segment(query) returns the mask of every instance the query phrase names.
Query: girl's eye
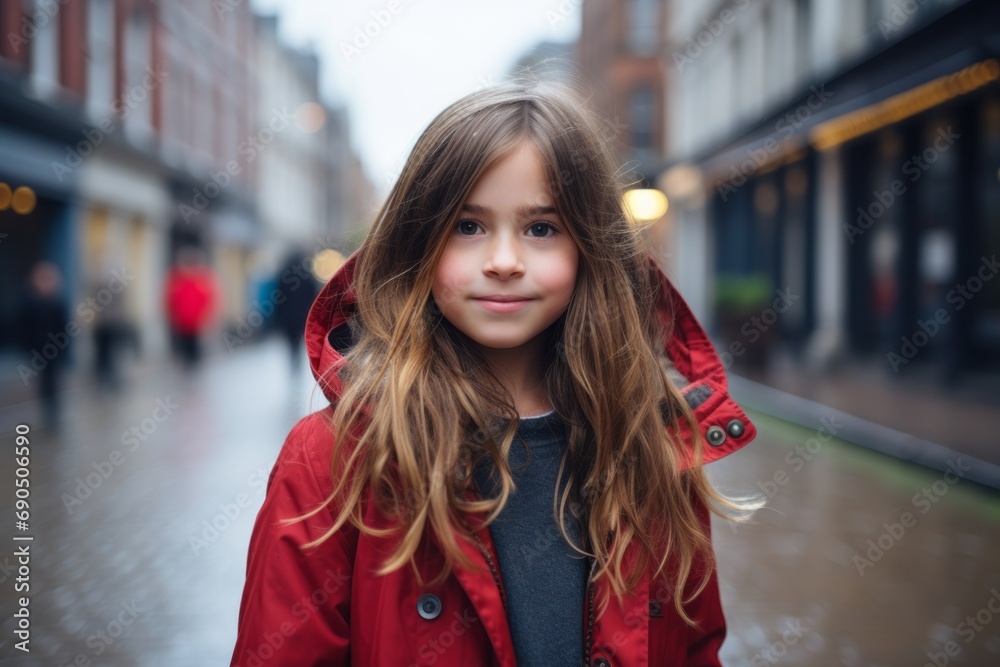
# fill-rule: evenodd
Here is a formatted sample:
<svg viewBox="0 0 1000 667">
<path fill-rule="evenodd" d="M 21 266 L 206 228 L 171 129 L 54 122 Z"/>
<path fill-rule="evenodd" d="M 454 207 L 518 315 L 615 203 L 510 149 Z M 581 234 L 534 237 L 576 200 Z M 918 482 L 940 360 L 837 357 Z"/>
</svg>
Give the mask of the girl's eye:
<svg viewBox="0 0 1000 667">
<path fill-rule="evenodd" d="M 464 231 L 470 231 L 474 233 L 479 224 L 474 221 L 470 220 L 463 220 L 458 223 L 457 229 L 465 235 L 470 235 L 468 234 L 464 234 Z"/>
<path fill-rule="evenodd" d="M 539 222 L 532 224 L 529 229 L 533 232 L 533 238 L 547 238 L 553 235 L 557 230 L 553 224 L 546 222 Z M 455 228 L 463 235 L 469 236 L 474 234 L 479 227 L 479 224 L 473 220 L 460 220 Z M 544 230 L 550 230 L 551 234 L 544 234 Z M 540 235 L 536 234 L 540 229 L 543 233 Z"/>
<path fill-rule="evenodd" d="M 531 230 L 536 230 L 540 229 L 544 230 L 546 229 L 550 230 L 554 234 L 556 231 L 555 227 L 551 224 L 546 222 L 539 222 L 531 225 Z M 544 238 L 551 235 L 551 234 L 540 237 L 535 238 Z"/>
</svg>

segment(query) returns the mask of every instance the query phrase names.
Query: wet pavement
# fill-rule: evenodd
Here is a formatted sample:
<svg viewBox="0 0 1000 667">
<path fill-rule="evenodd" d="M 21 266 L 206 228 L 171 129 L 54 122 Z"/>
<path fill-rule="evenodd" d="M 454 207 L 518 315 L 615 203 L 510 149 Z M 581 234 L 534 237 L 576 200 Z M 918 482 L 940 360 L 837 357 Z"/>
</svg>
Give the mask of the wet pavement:
<svg viewBox="0 0 1000 667">
<path fill-rule="evenodd" d="M 30 660 L 11 649 L 12 624 L 5 621 L 0 638 L 0 664 L 46 665 L 169 666 L 228 665 L 233 646 L 250 532 L 264 494 L 267 476 L 285 436 L 297 419 L 307 412 L 312 379 L 302 357 L 299 378 L 291 377 L 286 349 L 275 341 L 231 355 L 222 354 L 187 378 L 172 368 L 150 368 L 132 379 L 126 392 L 112 399 L 84 390 L 67 393 L 65 427 L 57 439 L 37 429 L 32 438 L 32 628 Z M 1 583 L 4 620 L 14 613 L 10 580 Z M 13 409 L 0 412 L 4 432 L 13 444 Z M 2 479 L 12 479 L 11 455 L 0 461 Z M 34 407 L 19 409 L 31 425 Z M 11 506 L 13 491 L 5 491 L 4 508 Z M 316 390 L 316 405 L 324 397 Z"/>
<path fill-rule="evenodd" d="M 765 369 L 739 368 L 738 373 L 748 380 L 806 399 L 839 409 L 848 414 L 898 432 L 898 451 L 885 450 L 887 435 L 878 435 L 876 449 L 904 458 L 915 459 L 929 454 L 919 441 L 927 441 L 981 460 L 985 463 L 1000 467 L 1000 390 L 997 373 L 970 371 L 953 383 L 948 383 L 935 366 L 915 367 L 900 375 L 893 374 L 887 368 L 884 357 L 843 361 L 825 371 L 813 370 L 787 350 L 779 349 L 772 353 L 769 366 Z M 854 443 L 872 439 L 850 428 L 840 434 Z M 982 477 L 982 482 L 1000 489 L 996 471 Z M 775 409 L 774 400 L 765 398 L 761 404 L 771 403 L 764 411 Z"/>
<path fill-rule="evenodd" d="M 0 551 L 0 665 L 214 666 L 228 664 L 233 645 L 249 537 L 268 474 L 285 436 L 297 419 L 324 401 L 302 361 L 297 378 L 290 375 L 286 350 L 276 340 L 215 357 L 190 378 L 171 368 L 144 368 L 121 395 L 110 399 L 84 387 L 67 393 L 65 427 L 57 437 L 35 428 L 31 434 L 31 657 L 13 649 L 13 547 Z M 725 665 L 1000 665 L 1000 495 L 963 480 L 961 461 L 950 475 L 910 465 L 825 436 L 838 425 L 817 423 L 813 431 L 752 412 L 761 435 L 749 447 L 709 467 L 710 475 L 728 495 L 766 492 L 772 499 L 750 524 L 732 528 L 718 519 L 714 524 L 722 594 L 730 629 L 722 654 Z M 35 406 L 0 407 L 0 426 L 12 449 L 17 418 L 34 425 Z M 0 457 L 1 478 L 13 480 L 13 456 Z M 4 481 L 3 512 L 11 512 L 14 485 Z M 9 545 L 14 529 L 0 536 Z"/>
<path fill-rule="evenodd" d="M 811 430 L 753 412 L 760 433 L 753 444 L 708 467 L 712 481 L 730 496 L 753 492 L 767 494 L 768 506 L 758 511 L 751 524 L 737 526 L 714 520 L 714 542 L 719 561 L 720 585 L 730 633 L 722 652 L 724 664 L 838 666 L 964 665 L 990 667 L 1000 664 L 1000 493 L 961 479 L 967 467 L 958 456 L 953 471 L 943 473 L 909 464 L 829 437 L 840 425 L 826 418 Z"/>
</svg>

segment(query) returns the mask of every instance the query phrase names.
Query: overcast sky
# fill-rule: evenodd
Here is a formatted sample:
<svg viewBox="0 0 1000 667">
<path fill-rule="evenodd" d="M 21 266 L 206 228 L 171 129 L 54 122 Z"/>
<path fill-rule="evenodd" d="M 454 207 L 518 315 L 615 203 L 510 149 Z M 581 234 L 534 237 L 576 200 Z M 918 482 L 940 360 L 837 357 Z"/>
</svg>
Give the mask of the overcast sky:
<svg viewBox="0 0 1000 667">
<path fill-rule="evenodd" d="M 323 93 L 331 103 L 346 105 L 350 114 L 352 140 L 378 193 L 382 195 L 401 169 L 402 163 L 420 132 L 444 107 L 462 95 L 501 79 L 523 53 L 542 40 L 571 41 L 579 34 L 581 0 L 509 0 L 502 2 L 479 0 L 287 0 L 251 0 L 254 10 L 264 15 L 278 13 L 280 37 L 293 46 L 313 45 L 321 59 Z M 357 37 L 370 21 L 369 31 L 376 36 Z"/>
</svg>

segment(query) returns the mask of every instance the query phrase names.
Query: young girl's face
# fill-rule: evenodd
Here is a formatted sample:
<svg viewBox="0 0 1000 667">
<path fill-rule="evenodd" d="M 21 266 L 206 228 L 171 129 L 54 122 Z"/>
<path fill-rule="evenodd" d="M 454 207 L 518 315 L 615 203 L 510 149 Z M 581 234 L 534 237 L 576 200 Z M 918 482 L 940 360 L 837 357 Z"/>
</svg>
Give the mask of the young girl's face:
<svg viewBox="0 0 1000 667">
<path fill-rule="evenodd" d="M 578 251 L 554 205 L 540 157 L 530 143 L 524 142 L 512 153 L 483 173 L 465 201 L 457 217 L 436 270 L 432 292 L 434 299 L 445 318 L 479 345 L 489 348 L 516 348 L 531 342 L 565 312 L 572 296 L 577 273 Z"/>
</svg>

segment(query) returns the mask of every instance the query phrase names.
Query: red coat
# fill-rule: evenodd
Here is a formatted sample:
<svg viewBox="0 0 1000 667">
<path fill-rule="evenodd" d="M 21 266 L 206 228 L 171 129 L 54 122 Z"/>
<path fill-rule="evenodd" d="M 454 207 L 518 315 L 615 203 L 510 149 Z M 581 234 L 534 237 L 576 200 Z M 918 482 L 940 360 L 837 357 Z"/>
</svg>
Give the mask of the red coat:
<svg viewBox="0 0 1000 667">
<path fill-rule="evenodd" d="M 515 666 L 515 655 L 501 596 L 497 556 L 487 527 L 478 533 L 479 546 L 457 539 L 477 567 L 471 570 L 456 568 L 443 584 L 433 589 L 420 588 L 409 565 L 381 578 L 372 572 L 387 554 L 385 543 L 360 536 L 349 523 L 315 550 L 300 552 L 299 545 L 318 538 L 333 524 L 326 513 L 281 528 L 275 521 L 313 509 L 333 491 L 329 471 L 333 441 L 326 423 L 330 407 L 303 418 L 288 435 L 268 480 L 267 493 L 251 535 L 245 587 L 239 614 L 238 636 L 231 665 L 289 667 L 356 665 L 395 667 L 434 665 L 461 667 Z M 702 625 L 699 631 L 691 630 L 674 611 L 673 601 L 660 594 L 658 585 L 650 589 L 648 571 L 635 593 L 619 606 L 613 594 L 604 615 L 591 623 L 588 610 L 581 622 L 591 647 L 590 664 L 622 667 L 720 665 L 717 653 L 727 631 L 714 570 L 708 586 L 685 610 Z M 705 333 L 679 294 L 650 256 L 650 268 L 665 287 L 664 298 L 657 306 L 662 316 L 669 319 L 671 302 L 677 320 L 666 349 L 677 371 L 691 382 L 683 390 L 703 429 L 725 437 L 717 446 L 704 446 L 704 461 L 711 462 L 740 448 L 756 437 L 755 427 L 728 394 L 724 368 Z M 356 252 L 329 282 L 314 303 L 305 330 L 311 367 L 316 376 L 343 360 L 339 351 L 350 340 L 344 324 L 353 311 L 354 295 L 348 288 L 356 262 Z M 439 571 L 443 556 L 436 540 L 425 537 L 416 559 L 426 581 Z M 322 388 L 332 402 L 340 395 L 339 379 L 334 375 Z M 585 611 L 607 585 L 604 578 L 589 588 Z M 369 508 L 365 521 L 372 525 L 388 525 L 385 518 Z M 691 434 L 684 424 L 679 431 L 687 443 Z M 707 527 L 709 514 L 702 504 L 702 519 Z M 426 605 L 418 612 L 418 599 Z"/>
<path fill-rule="evenodd" d="M 212 273 L 206 267 L 192 267 L 184 269 L 174 267 L 169 272 L 166 283 L 166 305 L 169 321 L 176 332 L 188 335 L 196 335 L 201 333 L 211 321 L 216 301 L 216 287 Z"/>
</svg>

